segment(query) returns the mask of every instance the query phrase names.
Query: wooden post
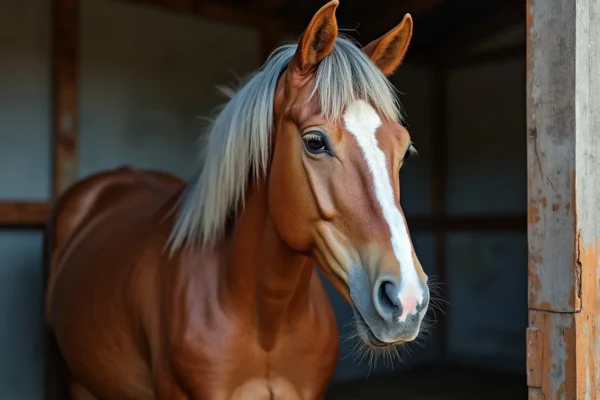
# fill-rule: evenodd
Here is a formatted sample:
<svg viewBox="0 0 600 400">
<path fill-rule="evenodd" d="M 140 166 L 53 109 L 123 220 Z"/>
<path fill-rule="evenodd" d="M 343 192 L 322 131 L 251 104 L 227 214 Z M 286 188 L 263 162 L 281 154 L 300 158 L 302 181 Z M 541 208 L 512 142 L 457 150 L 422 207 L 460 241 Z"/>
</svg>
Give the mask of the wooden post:
<svg viewBox="0 0 600 400">
<path fill-rule="evenodd" d="M 53 160 L 52 176 L 53 186 L 53 199 L 58 196 L 77 179 L 78 155 L 78 87 L 79 65 L 79 34 L 80 0 L 53 0 L 53 88 L 54 93 Z M 67 382 L 66 369 L 55 339 L 51 331 L 47 328 L 46 332 L 45 365 L 45 399 L 50 400 L 67 399 Z M 47 281 L 48 264 L 49 260 L 48 233 L 44 232 L 44 277 Z"/>
<path fill-rule="evenodd" d="M 600 259 L 600 0 L 527 0 L 527 110 L 529 285 L 529 326 L 527 330 L 527 379 L 530 399 L 600 399 L 600 304 L 598 290 Z"/>
<path fill-rule="evenodd" d="M 53 166 L 53 193 L 56 197 L 77 179 L 78 149 L 78 100 L 79 10 L 79 0 L 54 0 L 54 33 L 53 40 L 54 52 L 53 56 L 54 70 L 54 123 Z"/>
</svg>

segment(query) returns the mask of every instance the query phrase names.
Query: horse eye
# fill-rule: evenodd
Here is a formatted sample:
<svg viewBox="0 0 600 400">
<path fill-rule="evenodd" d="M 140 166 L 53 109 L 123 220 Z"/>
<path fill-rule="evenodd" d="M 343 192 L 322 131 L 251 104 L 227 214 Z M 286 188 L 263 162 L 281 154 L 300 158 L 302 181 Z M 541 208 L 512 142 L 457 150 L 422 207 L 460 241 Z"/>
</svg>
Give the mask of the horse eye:
<svg viewBox="0 0 600 400">
<path fill-rule="evenodd" d="M 324 138 L 321 133 L 317 132 L 312 132 L 303 136 L 304 143 L 307 150 L 312 153 L 317 154 L 323 152 L 329 152 L 326 142 Z"/>
</svg>

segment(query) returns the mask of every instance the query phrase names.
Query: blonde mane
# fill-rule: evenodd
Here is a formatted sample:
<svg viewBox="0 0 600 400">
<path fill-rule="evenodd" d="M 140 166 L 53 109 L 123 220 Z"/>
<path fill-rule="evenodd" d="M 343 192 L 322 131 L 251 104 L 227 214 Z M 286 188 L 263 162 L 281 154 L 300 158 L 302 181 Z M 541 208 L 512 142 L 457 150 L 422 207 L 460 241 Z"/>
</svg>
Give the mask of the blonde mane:
<svg viewBox="0 0 600 400">
<path fill-rule="evenodd" d="M 241 89 L 234 93 L 214 121 L 205 139 L 200 169 L 190 182 L 178 205 L 176 222 L 170 237 L 171 251 L 188 242 L 211 246 L 224 235 L 227 221 L 244 206 L 245 193 L 252 173 L 256 180 L 265 176 L 268 161 L 270 141 L 273 129 L 273 103 L 278 78 L 285 69 L 296 50 L 296 44 L 283 45 L 273 52 L 263 67 L 255 73 Z M 350 38 L 338 37 L 331 53 L 318 65 L 313 96 L 317 95 L 322 114 L 333 120 L 340 118 L 347 104 L 359 99 L 367 101 L 377 108 L 384 118 L 399 121 L 403 118 L 394 87 L 364 52 Z"/>
</svg>

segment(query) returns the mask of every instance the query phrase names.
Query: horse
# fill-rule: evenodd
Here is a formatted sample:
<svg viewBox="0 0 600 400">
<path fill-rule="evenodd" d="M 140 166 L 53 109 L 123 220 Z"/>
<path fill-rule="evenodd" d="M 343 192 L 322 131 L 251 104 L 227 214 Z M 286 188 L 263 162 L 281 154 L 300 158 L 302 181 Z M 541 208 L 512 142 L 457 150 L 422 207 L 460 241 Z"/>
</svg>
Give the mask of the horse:
<svg viewBox="0 0 600 400">
<path fill-rule="evenodd" d="M 318 270 L 353 308 L 357 336 L 366 349 L 390 349 L 418 338 L 429 302 L 428 279 L 415 253 L 400 202 L 400 170 L 414 150 L 393 85 L 387 78 L 401 65 L 412 35 L 412 17 L 407 13 L 399 25 L 364 47 L 339 33 L 335 14 L 339 1 L 334 0 L 320 7 L 296 42 L 277 47 L 262 66 L 232 93 L 207 130 L 197 172 L 185 181 L 166 172 L 123 167 L 98 172 L 76 182 L 55 201 L 47 229 L 49 266 L 44 315 L 68 373 L 68 389 L 73 400 L 176 399 L 322 399 L 334 373 L 340 347 L 335 317 Z"/>
</svg>

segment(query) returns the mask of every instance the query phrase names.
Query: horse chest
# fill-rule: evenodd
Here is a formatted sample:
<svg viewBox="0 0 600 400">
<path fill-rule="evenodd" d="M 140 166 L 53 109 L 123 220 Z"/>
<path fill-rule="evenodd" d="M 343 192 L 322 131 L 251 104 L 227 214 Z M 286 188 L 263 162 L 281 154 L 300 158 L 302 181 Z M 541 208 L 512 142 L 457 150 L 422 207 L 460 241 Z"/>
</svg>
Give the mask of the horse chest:
<svg viewBox="0 0 600 400">
<path fill-rule="evenodd" d="M 290 336 L 281 337 L 274 349 L 265 352 L 254 340 L 224 342 L 225 346 L 220 348 L 212 347 L 199 354 L 190 349 L 184 352 L 187 357 L 185 371 L 180 369 L 179 381 L 185 381 L 185 386 L 199 388 L 199 393 L 193 398 L 217 400 L 318 400 L 333 372 L 337 358 L 337 335 L 313 335 L 313 339 L 307 343 L 304 337 Z M 198 373 L 197 365 L 211 365 L 211 372 L 207 375 Z M 222 357 L 225 353 L 230 356 Z"/>
<path fill-rule="evenodd" d="M 276 349 L 266 355 L 264 359 L 258 360 L 247 357 L 245 363 L 255 366 L 252 370 L 256 375 L 237 386 L 230 399 L 290 400 L 316 400 L 325 388 L 334 370 L 337 359 L 337 336 L 323 335 L 312 342 L 310 346 L 305 346 L 305 343 L 292 336 L 281 341 Z"/>
<path fill-rule="evenodd" d="M 267 327 L 255 325 L 254 316 L 248 317 L 243 314 L 235 318 L 229 313 L 214 313 L 209 320 L 202 314 L 197 314 L 170 334 L 172 345 L 168 352 L 172 358 L 170 364 L 174 366 L 178 381 L 183 382 L 182 387 L 194 388 L 197 392 L 192 398 L 212 400 L 235 400 L 239 399 L 258 400 L 318 400 L 334 371 L 338 353 L 338 342 L 337 327 L 334 316 L 327 304 L 324 292 L 317 286 L 314 293 L 314 302 L 321 305 L 310 310 L 294 309 L 293 318 L 286 314 L 270 335 Z"/>
<path fill-rule="evenodd" d="M 229 398 L 232 400 L 306 400 L 309 399 L 301 394 L 294 386 L 291 382 L 283 378 L 276 378 L 272 379 L 262 378 L 251 378 L 235 388 Z"/>
<path fill-rule="evenodd" d="M 231 375 L 224 381 L 235 382 L 229 389 L 227 395 L 222 399 L 233 400 L 316 400 L 326 385 L 334 369 L 337 358 L 337 340 L 333 345 L 329 345 L 325 339 L 313 343 L 313 348 L 299 351 L 297 342 L 280 343 L 280 347 L 271 352 L 257 357 L 256 350 L 245 353 L 241 350 L 238 354 L 240 358 L 237 367 L 233 367 L 230 371 Z"/>
</svg>

